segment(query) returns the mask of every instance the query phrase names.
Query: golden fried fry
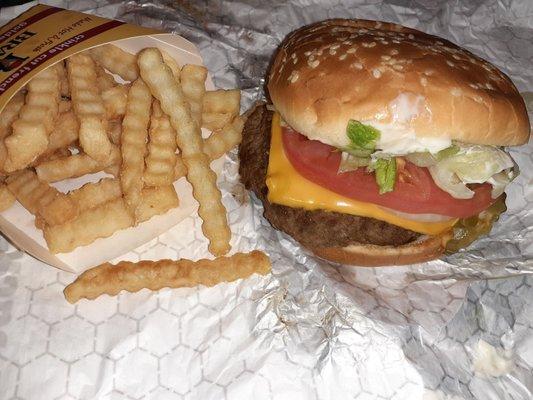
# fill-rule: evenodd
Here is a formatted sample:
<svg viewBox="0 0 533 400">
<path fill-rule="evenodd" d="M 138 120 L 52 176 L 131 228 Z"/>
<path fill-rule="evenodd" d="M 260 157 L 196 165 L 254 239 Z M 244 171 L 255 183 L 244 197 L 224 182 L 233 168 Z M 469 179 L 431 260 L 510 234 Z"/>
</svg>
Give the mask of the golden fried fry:
<svg viewBox="0 0 533 400">
<path fill-rule="evenodd" d="M 88 183 L 79 188 L 68 193 L 68 197 L 74 201 L 74 202 L 80 210 L 86 210 L 97 207 L 107 202 L 121 197 L 122 193 L 119 180 L 110 178 L 104 178 L 99 181 L 94 183 Z"/>
<path fill-rule="evenodd" d="M 31 213 L 42 218 L 47 224 L 52 225 L 61 224 L 75 217 L 78 211 L 74 203 L 64 194 L 60 192 L 46 183 L 40 181 L 35 173 L 30 170 L 22 170 L 8 177 L 6 181 L 9 190 L 23 206 Z"/>
<path fill-rule="evenodd" d="M 163 214 L 170 210 L 179 206 L 179 200 L 172 184 L 167 186 L 154 187 L 148 188 L 144 188 L 142 192 L 142 201 L 138 208 L 138 221 L 141 222 L 148 220 L 153 216 Z"/>
<path fill-rule="evenodd" d="M 177 81 L 179 81 L 181 68 L 175 59 L 169 54 L 165 51 L 164 50 L 160 50 L 164 61 L 166 65 L 170 68 L 174 77 Z"/>
<path fill-rule="evenodd" d="M 202 108 L 205 91 L 205 82 L 207 75 L 207 70 L 205 67 L 196 65 L 184 65 L 180 73 L 180 81 L 183 94 L 190 106 L 191 115 L 198 126 L 201 126 Z"/>
<path fill-rule="evenodd" d="M 117 83 L 112 75 L 99 65 L 97 65 L 96 68 L 97 77 L 98 81 L 97 80 L 99 90 L 101 93 L 116 86 L 118 84 Z"/>
<path fill-rule="evenodd" d="M 108 123 L 108 130 L 107 134 L 111 141 L 114 145 L 119 146 L 120 144 L 120 138 L 122 134 L 122 120 L 120 119 L 115 119 L 113 120 L 109 120 Z"/>
<path fill-rule="evenodd" d="M 69 97 L 70 95 L 70 91 L 67 74 L 65 65 L 64 61 L 61 61 L 56 64 L 56 67 L 58 72 L 60 83 L 60 92 L 61 96 L 65 97 Z"/>
<path fill-rule="evenodd" d="M 96 66 L 90 56 L 85 53 L 80 53 L 70 57 L 67 61 L 67 67 L 71 96 L 72 106 L 79 122 L 79 140 L 84 152 L 99 163 L 105 163 L 112 151 L 114 146 L 110 141 L 107 135 L 106 129 L 106 112 L 103 101 L 98 89 L 97 83 Z"/>
<path fill-rule="evenodd" d="M 47 153 L 51 153 L 58 149 L 66 147 L 74 143 L 78 138 L 79 127 L 77 118 L 72 111 L 68 111 L 59 115 L 54 128 L 49 137 L 49 142 L 47 150 Z"/>
<path fill-rule="evenodd" d="M 133 223 L 133 219 L 127 209 L 122 198 L 118 198 L 94 208 L 81 212 L 76 218 L 60 225 L 48 226 L 44 227 L 44 237 L 51 253 L 61 253 L 73 251 L 76 247 L 89 244 L 99 238 L 104 238 L 110 236 L 118 230 L 130 227 Z"/>
<path fill-rule="evenodd" d="M 101 96 L 106 110 L 106 115 L 108 119 L 112 119 L 116 118 L 123 117 L 125 113 L 128 94 L 129 89 L 127 85 L 118 85 L 116 86 L 101 92 Z"/>
<path fill-rule="evenodd" d="M 18 119 L 12 122 L 12 134 L 4 139 L 7 150 L 7 158 L 3 167 L 8 173 L 24 168 L 46 151 L 48 144 L 48 139 L 58 114 L 58 110 L 60 98 L 60 85 L 58 67 L 52 66 L 37 74 L 27 85 L 28 90 L 25 100 L 25 104 L 20 110 Z"/>
<path fill-rule="evenodd" d="M 164 63 L 160 52 L 154 48 L 141 50 L 138 59 L 141 75 L 155 97 L 160 101 L 162 110 L 169 116 L 172 125 L 177 133 L 177 142 L 187 169 L 187 177 L 193 188 L 193 193 L 199 204 L 199 214 L 203 221 L 203 232 L 210 242 L 209 251 L 215 255 L 222 255 L 228 252 L 230 248 L 229 242 L 231 234 L 227 221 L 226 212 L 221 200 L 221 194 L 216 185 L 216 174 L 209 168 L 209 161 L 202 149 L 203 145 L 200 128 L 191 116 L 185 98 L 179 85 L 174 78 L 169 67 Z"/>
<path fill-rule="evenodd" d="M 120 164 L 113 164 L 115 165 L 106 166 L 108 167 L 104 168 L 104 172 L 111 175 L 115 178 L 120 178 Z"/>
<path fill-rule="evenodd" d="M 176 140 L 176 133 L 169 120 L 168 116 L 163 113 L 161 109 L 158 101 L 154 101 L 150 123 L 148 150 L 148 154 L 145 160 L 146 167 L 143 178 L 145 185 L 150 186 L 160 186 L 169 185 L 174 182 L 174 168 L 176 164 L 177 156 L 176 151 L 177 147 Z"/>
<path fill-rule="evenodd" d="M 118 75 L 123 79 L 127 81 L 133 81 L 138 78 L 138 68 L 136 60 L 136 56 L 123 50 L 118 47 L 111 44 L 107 44 L 105 45 L 99 46 L 90 50 L 93 57 L 99 65 L 114 74 Z"/>
<path fill-rule="evenodd" d="M 0 138 L 3 138 L 11 134 L 12 130 L 11 126 L 13 122 L 17 119 L 20 111 L 25 101 L 25 95 L 23 91 L 18 91 L 10 100 L 3 109 L 0 113 Z"/>
<path fill-rule="evenodd" d="M 204 96 L 203 101 L 203 114 L 207 113 L 220 114 L 229 114 L 234 117 L 238 115 L 240 110 L 240 90 L 236 89 L 231 90 L 223 90 L 207 91 Z"/>
<path fill-rule="evenodd" d="M 125 116 L 122 125 L 121 147 L 122 153 L 122 163 L 120 173 L 120 179 L 125 201 L 128 208 L 135 218 L 137 214 L 136 211 L 141 201 L 141 193 L 143 185 L 144 159 L 146 151 L 146 144 L 152 99 L 151 94 L 149 89 L 140 78 L 133 83 L 128 94 L 128 98 Z"/>
<path fill-rule="evenodd" d="M 202 115 L 202 127 L 212 131 L 220 130 L 221 129 L 233 120 L 234 116 L 233 114 L 217 113 L 208 113 L 204 112 Z"/>
<path fill-rule="evenodd" d="M 10 192 L 5 184 L 1 184 L 0 187 L 0 212 L 4 211 L 11 207 L 14 203 L 16 199 L 14 195 Z"/>
<path fill-rule="evenodd" d="M 44 162 L 35 167 L 39 179 L 46 182 L 55 182 L 70 178 L 79 177 L 83 175 L 97 172 L 102 170 L 111 165 L 118 164 L 121 158 L 120 151 L 116 148 L 114 148 L 108 160 L 103 165 L 97 162 L 86 154 L 76 154 L 63 158 Z"/>
<path fill-rule="evenodd" d="M 212 133 L 211 136 L 204 140 L 203 151 L 209 157 L 210 161 L 217 159 L 239 144 L 242 138 L 242 130 L 244 125 L 244 121 L 242 117 L 238 115 L 232 122 L 228 124 L 221 130 Z M 186 167 L 181 158 L 178 154 L 174 170 L 174 179 L 176 180 L 186 175 L 187 171 Z"/>
<path fill-rule="evenodd" d="M 65 298 L 69 303 L 74 303 L 83 298 L 94 299 L 103 294 L 116 295 L 123 290 L 131 292 L 136 292 L 144 288 L 152 290 L 158 290 L 166 287 L 175 288 L 202 285 L 210 287 L 222 282 L 230 282 L 249 277 L 255 273 L 265 275 L 271 271 L 271 263 L 267 255 L 257 250 L 250 253 L 237 253 L 229 257 L 221 257 L 214 260 L 203 259 L 196 262 L 184 259 L 178 260 L 143 261 L 136 263 L 124 261 L 114 265 L 108 263 L 102 264 L 83 273 L 71 284 L 66 287 L 64 291 Z"/>
<path fill-rule="evenodd" d="M 59 114 L 62 114 L 70 111 L 72 107 L 71 107 L 72 105 L 70 101 L 68 100 L 61 100 L 59 104 L 58 110 Z"/>
</svg>

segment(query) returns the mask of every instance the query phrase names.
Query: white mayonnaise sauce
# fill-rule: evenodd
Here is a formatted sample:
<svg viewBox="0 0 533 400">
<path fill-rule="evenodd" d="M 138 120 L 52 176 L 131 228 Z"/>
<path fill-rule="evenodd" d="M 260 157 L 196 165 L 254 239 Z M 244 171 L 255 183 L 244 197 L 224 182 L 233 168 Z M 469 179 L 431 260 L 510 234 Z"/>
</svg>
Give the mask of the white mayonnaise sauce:
<svg viewBox="0 0 533 400">
<path fill-rule="evenodd" d="M 425 108 L 425 98 L 420 95 L 416 95 L 408 93 L 402 93 L 389 104 L 389 111 L 392 117 L 392 123 L 383 123 L 379 121 L 379 115 L 377 119 L 361 121 L 363 123 L 374 127 L 381 131 L 381 136 L 377 143 L 377 148 L 383 152 L 394 155 L 403 155 L 415 152 L 423 152 L 427 151 L 434 153 L 451 146 L 452 142 L 450 138 L 443 137 L 433 138 L 417 137 L 412 129 L 408 127 L 409 122 L 423 113 L 431 112 Z"/>
</svg>

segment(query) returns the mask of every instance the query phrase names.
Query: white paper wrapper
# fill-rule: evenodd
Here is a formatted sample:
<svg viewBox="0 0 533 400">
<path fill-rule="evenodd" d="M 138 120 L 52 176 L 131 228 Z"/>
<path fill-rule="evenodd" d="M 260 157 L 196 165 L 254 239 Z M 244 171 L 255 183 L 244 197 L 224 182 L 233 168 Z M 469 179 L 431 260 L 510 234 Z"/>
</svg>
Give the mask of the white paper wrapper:
<svg viewBox="0 0 533 400">
<path fill-rule="evenodd" d="M 123 294 L 71 306 L 62 299 L 61 289 L 75 278 L 71 274 L 55 271 L 4 244 L 0 267 L 0 398 L 41 399 L 242 399 L 427 399 L 531 399 L 533 395 L 533 276 L 533 184 L 533 144 L 511 151 L 523 173 L 508 189 L 509 209 L 490 236 L 457 255 L 423 265 L 376 269 L 333 266 L 316 260 L 283 234 L 273 231 L 262 217 L 261 205 L 249 197 L 238 183 L 236 156 L 233 152 L 226 163 L 221 184 L 232 227 L 234 250 L 265 249 L 273 259 L 273 276 L 246 280 L 216 287 Z M 243 87 L 247 106 L 262 96 L 262 80 L 271 54 L 285 34 L 303 24 L 330 17 L 356 17 L 393 21 L 444 36 L 495 63 L 512 77 L 521 91 L 532 91 L 533 73 L 533 9 L 527 0 L 502 3 L 495 0 L 471 2 L 419 1 L 365 1 L 351 2 L 290 1 L 283 3 L 226 1 L 194 2 L 69 2 L 64 4 L 136 23 L 179 33 L 197 44 L 218 88 Z M 203 258 L 208 253 L 197 216 L 190 216 L 177 226 L 124 257 L 132 260 L 171 257 Z"/>
</svg>

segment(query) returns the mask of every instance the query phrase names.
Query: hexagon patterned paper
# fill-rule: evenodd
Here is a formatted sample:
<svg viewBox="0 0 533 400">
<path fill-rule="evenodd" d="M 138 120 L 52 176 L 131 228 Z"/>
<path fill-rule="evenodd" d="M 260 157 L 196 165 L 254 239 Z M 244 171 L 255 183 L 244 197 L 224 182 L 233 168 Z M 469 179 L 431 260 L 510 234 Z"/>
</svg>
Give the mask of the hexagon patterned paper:
<svg viewBox="0 0 533 400">
<path fill-rule="evenodd" d="M 75 277 L 47 266 L 22 253 L 0 238 L 0 399 L 34 400 L 73 399 L 376 399 L 423 399 L 427 400 L 508 398 L 524 400 L 533 398 L 533 246 L 533 144 L 512 151 L 523 173 L 509 189 L 509 210 L 493 233 L 463 253 L 424 265 L 380 269 L 336 267 L 310 257 L 288 237 L 269 228 L 257 199 L 250 198 L 239 184 L 235 151 L 228 156 L 221 185 L 232 226 L 234 249 L 244 251 L 258 248 L 266 250 L 273 260 L 273 276 L 252 278 L 210 288 L 201 287 L 102 297 L 69 305 L 61 292 Z M 427 30 L 453 40 L 495 63 L 510 75 L 522 92 L 533 91 L 533 8 L 529 0 L 500 2 L 493 0 L 467 2 L 387 0 L 278 2 L 205 0 L 185 1 L 52 0 L 42 2 L 124 20 L 181 34 L 197 44 L 218 88 L 242 87 L 244 109 L 262 97 L 263 78 L 272 52 L 287 32 L 308 22 L 331 17 L 353 17 L 388 20 Z M 174 256 L 198 259 L 208 254 L 198 217 L 194 214 L 173 229 L 121 258 L 135 260 Z M 500 359 L 509 360 L 510 367 L 498 376 L 481 375 L 473 366 L 483 339 Z M 29 5 L 0 9 L 0 25 L 22 12 Z"/>
</svg>

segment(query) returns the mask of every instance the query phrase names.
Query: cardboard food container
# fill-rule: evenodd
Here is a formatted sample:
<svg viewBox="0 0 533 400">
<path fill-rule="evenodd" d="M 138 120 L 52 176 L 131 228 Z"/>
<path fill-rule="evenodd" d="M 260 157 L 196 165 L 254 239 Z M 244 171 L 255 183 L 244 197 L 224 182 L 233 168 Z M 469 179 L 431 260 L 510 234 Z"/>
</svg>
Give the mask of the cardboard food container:
<svg viewBox="0 0 533 400">
<path fill-rule="evenodd" d="M 167 52 L 176 59 L 179 64 L 203 64 L 199 52 L 193 44 L 179 36 L 82 13 L 38 4 L 0 29 L 0 112 L 14 94 L 26 84 L 35 74 L 74 54 L 109 42 L 131 53 L 136 53 L 146 47 L 157 47 Z M 17 202 L 10 208 L 0 214 L 0 231 L 19 248 L 47 264 L 68 271 L 78 273 L 88 268 L 118 257 L 151 240 L 174 226 L 197 209 L 197 203 L 192 196 L 192 189 L 184 177 L 174 183 L 180 206 L 134 227 L 115 232 L 112 236 L 96 240 L 92 244 L 80 247 L 69 253 L 51 254 L 48 249 L 41 230 L 35 228 L 35 218 Z M 88 182 L 95 182 L 107 175 L 102 172 L 51 184 L 64 193 L 77 188 Z M 218 160 L 211 165 L 216 172 L 220 171 L 224 161 Z M 206 83 L 206 90 L 215 89 L 209 77 Z"/>
</svg>

